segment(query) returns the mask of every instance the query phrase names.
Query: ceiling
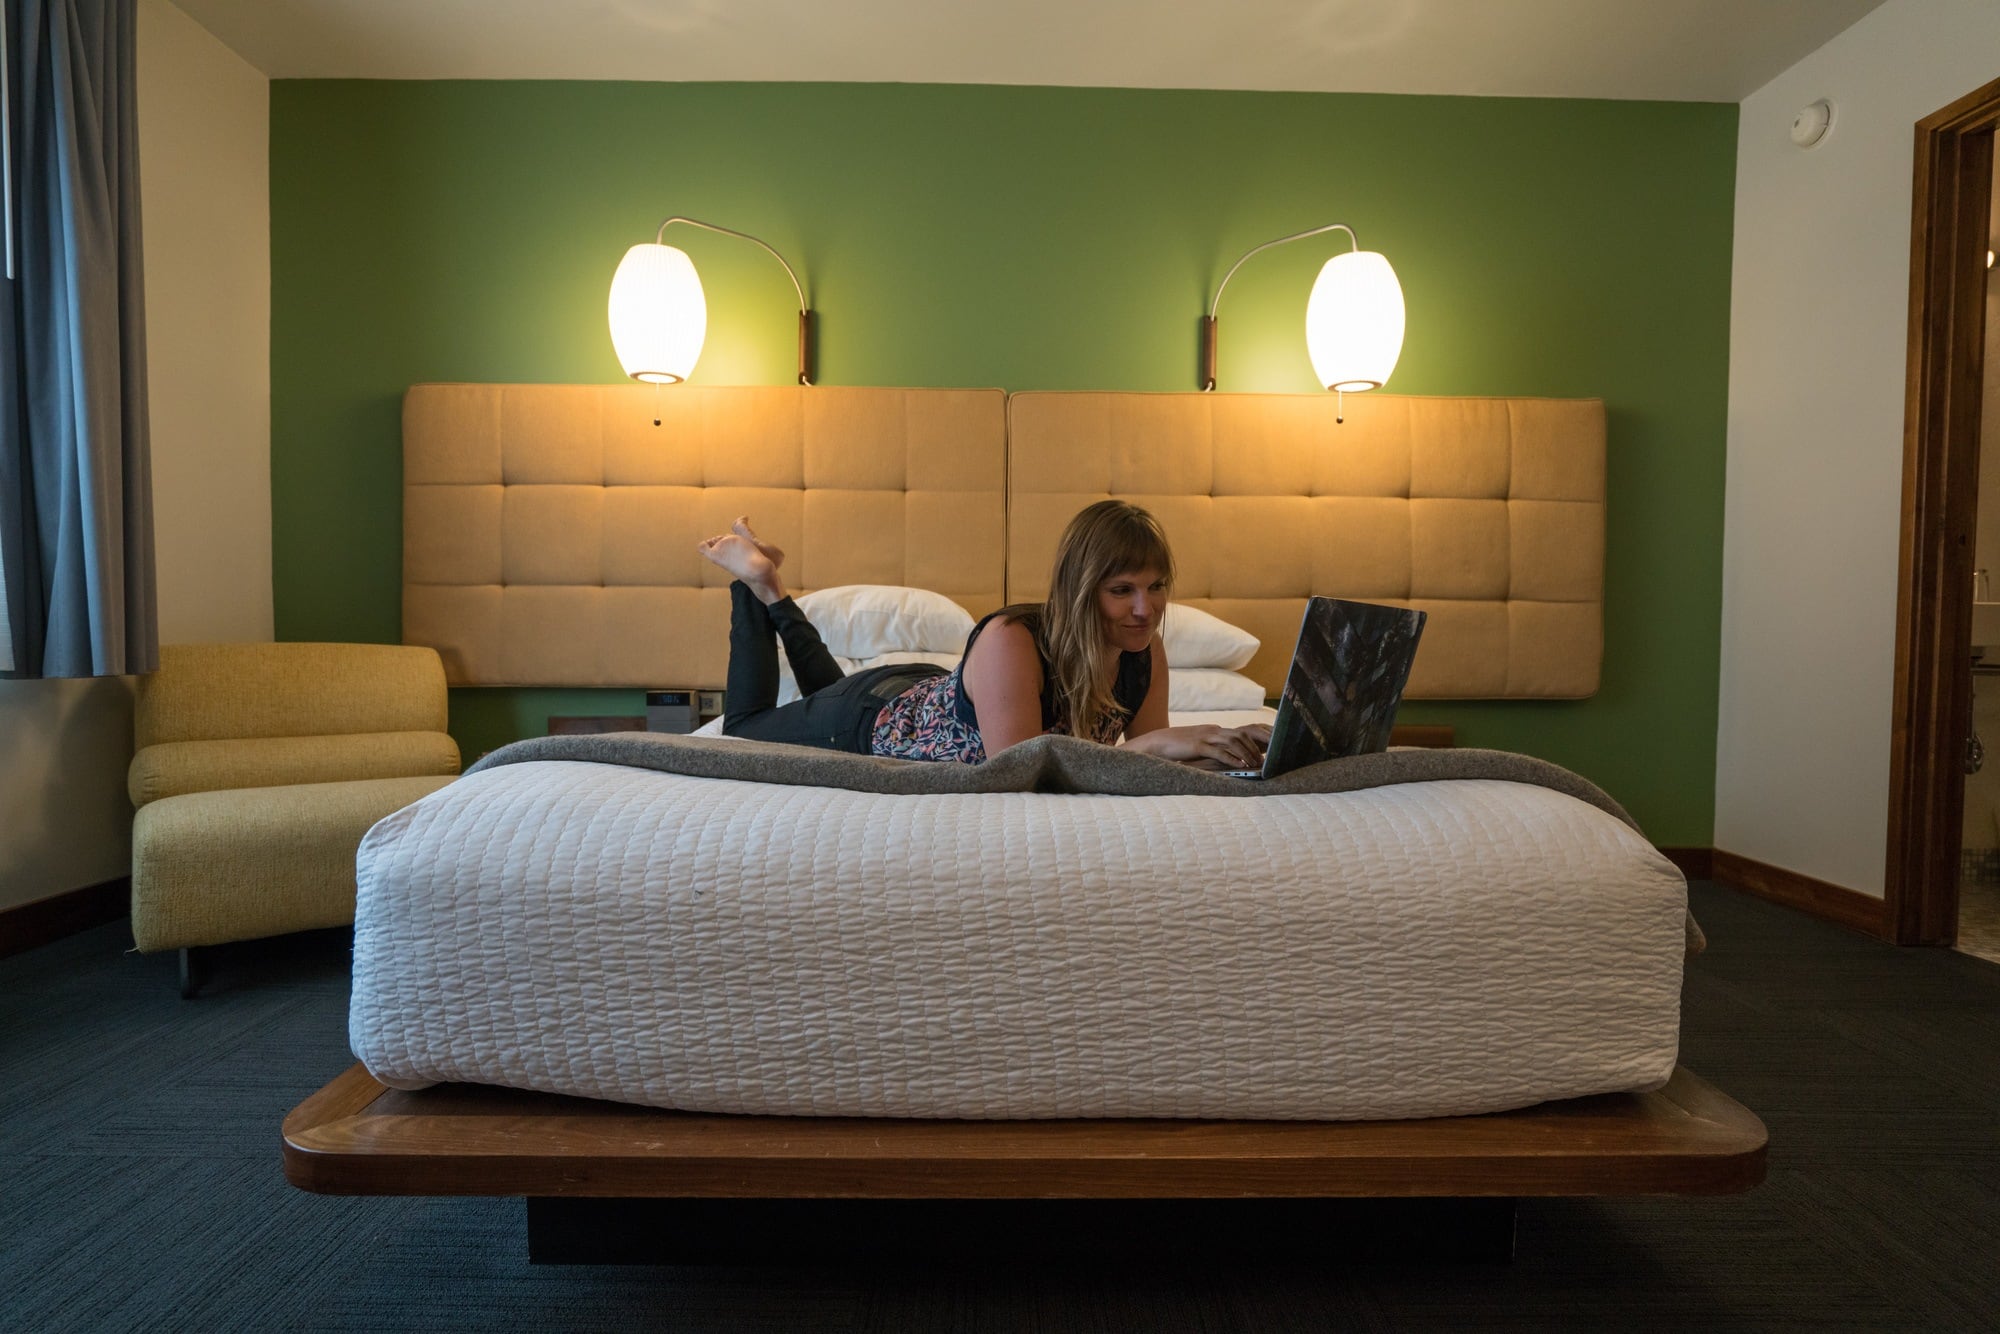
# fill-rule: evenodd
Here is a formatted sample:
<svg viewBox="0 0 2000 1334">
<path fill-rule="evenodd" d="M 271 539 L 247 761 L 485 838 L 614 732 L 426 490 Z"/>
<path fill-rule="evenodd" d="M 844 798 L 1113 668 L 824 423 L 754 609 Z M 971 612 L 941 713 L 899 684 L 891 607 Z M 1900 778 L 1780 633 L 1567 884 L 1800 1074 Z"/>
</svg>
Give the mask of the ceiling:
<svg viewBox="0 0 2000 1334">
<path fill-rule="evenodd" d="M 172 0 L 271 78 L 588 79 L 691 81 L 855 81 L 1370 92 L 1737 102 L 1879 5 L 1881 0 L 1205 0 Z"/>
</svg>

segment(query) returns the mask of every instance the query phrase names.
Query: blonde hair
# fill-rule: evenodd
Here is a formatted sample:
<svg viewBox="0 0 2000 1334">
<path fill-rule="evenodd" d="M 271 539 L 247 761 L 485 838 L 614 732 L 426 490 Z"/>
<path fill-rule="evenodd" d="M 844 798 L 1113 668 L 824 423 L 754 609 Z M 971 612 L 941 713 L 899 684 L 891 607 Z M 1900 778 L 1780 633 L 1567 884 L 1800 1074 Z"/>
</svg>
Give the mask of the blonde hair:
<svg viewBox="0 0 2000 1334">
<path fill-rule="evenodd" d="M 1109 646 L 1097 595 L 1100 583 L 1114 575 L 1157 569 L 1171 587 L 1174 576 L 1173 558 L 1164 530 L 1151 512 L 1123 500 L 1105 500 L 1085 508 L 1070 521 L 1058 544 L 1044 610 L 1044 644 L 1058 713 L 1074 736 L 1091 738 L 1096 722 L 1114 709 L 1116 703 L 1102 668 Z"/>
</svg>

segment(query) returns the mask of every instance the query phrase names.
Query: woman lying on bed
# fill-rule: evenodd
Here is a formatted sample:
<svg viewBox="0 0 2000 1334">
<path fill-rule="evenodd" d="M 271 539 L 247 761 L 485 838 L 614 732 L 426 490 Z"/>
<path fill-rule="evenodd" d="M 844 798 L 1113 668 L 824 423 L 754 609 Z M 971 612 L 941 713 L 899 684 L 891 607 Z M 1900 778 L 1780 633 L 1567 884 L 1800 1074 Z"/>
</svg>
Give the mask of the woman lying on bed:
<svg viewBox="0 0 2000 1334">
<path fill-rule="evenodd" d="M 978 763 L 1023 740 L 1046 734 L 1074 735 L 1178 761 L 1228 769 L 1259 766 L 1269 727 L 1168 726 L 1168 666 L 1159 631 L 1173 576 L 1172 555 L 1157 519 L 1137 506 L 1113 499 L 1092 505 L 1073 518 L 1058 544 L 1047 602 L 1011 606 L 985 616 L 969 635 L 959 667 L 951 671 L 929 664 L 893 664 L 846 675 L 781 583 L 783 552 L 759 540 L 745 519 L 697 546 L 703 556 L 735 575 L 724 725 L 725 735 L 910 759 Z M 778 707 L 777 642 L 782 643 L 803 697 Z"/>
</svg>

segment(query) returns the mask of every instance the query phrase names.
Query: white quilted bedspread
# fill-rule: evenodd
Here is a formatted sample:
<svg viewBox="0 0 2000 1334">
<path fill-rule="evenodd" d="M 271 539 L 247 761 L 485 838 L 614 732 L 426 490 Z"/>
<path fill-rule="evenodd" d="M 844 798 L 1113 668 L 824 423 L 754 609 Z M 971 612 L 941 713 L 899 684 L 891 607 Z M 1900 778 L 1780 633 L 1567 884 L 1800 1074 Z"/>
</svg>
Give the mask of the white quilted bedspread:
<svg viewBox="0 0 2000 1334">
<path fill-rule="evenodd" d="M 503 766 L 462 779 L 377 824 L 361 846 L 350 1040 L 360 1060 L 393 1087 L 467 1081 L 714 1112 L 988 1118 L 1137 1116 L 1342 1119 L 1464 1114 L 1663 1083 L 1675 1063 L 1686 885 L 1677 870 L 1626 825 L 1570 796 L 1498 780 L 1419 783 L 1348 793 L 1247 798 L 1007 794 L 895 796 L 706 779 L 594 764 L 544 761 Z"/>
</svg>

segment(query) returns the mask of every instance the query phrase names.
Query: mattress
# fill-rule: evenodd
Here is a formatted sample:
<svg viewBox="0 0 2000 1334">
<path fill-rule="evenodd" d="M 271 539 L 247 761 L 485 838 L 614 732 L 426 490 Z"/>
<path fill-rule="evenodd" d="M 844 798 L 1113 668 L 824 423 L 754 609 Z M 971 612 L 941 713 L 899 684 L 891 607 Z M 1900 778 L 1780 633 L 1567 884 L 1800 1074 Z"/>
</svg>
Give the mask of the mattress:
<svg viewBox="0 0 2000 1334">
<path fill-rule="evenodd" d="M 1254 797 L 1057 795 L 1027 792 L 892 796 L 558 761 L 513 764 L 473 774 L 380 822 L 361 846 L 350 1037 L 356 1054 L 384 1084 L 483 1083 L 707 1112 L 894 1117 L 1398 1118 L 1473 1113 L 1663 1083 L 1675 1065 L 1686 883 L 1634 829 L 1603 811 L 1545 787 L 1493 780 L 1414 782 L 1359 791 Z"/>
</svg>

